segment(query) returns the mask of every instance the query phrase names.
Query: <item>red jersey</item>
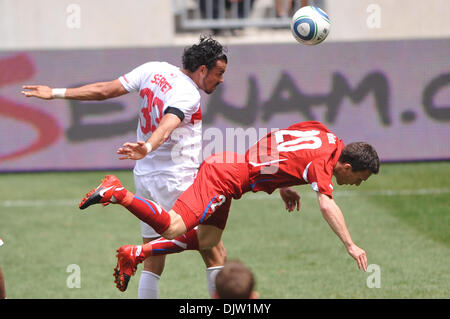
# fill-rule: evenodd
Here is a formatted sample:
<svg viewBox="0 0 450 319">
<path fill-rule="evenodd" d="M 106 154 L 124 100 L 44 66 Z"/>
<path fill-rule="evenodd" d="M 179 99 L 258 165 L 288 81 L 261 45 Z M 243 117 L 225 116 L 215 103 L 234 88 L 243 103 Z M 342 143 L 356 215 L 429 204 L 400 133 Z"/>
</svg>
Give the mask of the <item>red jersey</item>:
<svg viewBox="0 0 450 319">
<path fill-rule="evenodd" d="M 333 170 L 345 144 L 340 140 L 322 124 L 318 122 L 304 122 L 295 124 L 287 128 L 269 133 L 248 150 L 244 157 L 232 152 L 221 153 L 210 156 L 203 162 L 193 183 L 178 199 L 173 208 L 182 218 L 188 230 L 201 223 L 215 226 L 221 229 L 225 228 L 232 199 L 238 199 L 247 191 L 264 191 L 270 194 L 277 188 L 310 183 L 315 191 L 328 195 L 332 197 L 332 182 Z"/>
<path fill-rule="evenodd" d="M 338 160 L 344 146 L 343 141 L 339 139 L 322 123 L 315 121 L 296 123 L 288 128 L 271 132 L 259 141 L 248 150 L 245 157 L 249 165 L 249 177 L 250 187 L 253 192 L 264 191 L 270 194 L 277 188 L 305 184 L 310 184 L 314 190 L 332 197 L 333 186 L 332 182 L 333 170 Z"/>
</svg>

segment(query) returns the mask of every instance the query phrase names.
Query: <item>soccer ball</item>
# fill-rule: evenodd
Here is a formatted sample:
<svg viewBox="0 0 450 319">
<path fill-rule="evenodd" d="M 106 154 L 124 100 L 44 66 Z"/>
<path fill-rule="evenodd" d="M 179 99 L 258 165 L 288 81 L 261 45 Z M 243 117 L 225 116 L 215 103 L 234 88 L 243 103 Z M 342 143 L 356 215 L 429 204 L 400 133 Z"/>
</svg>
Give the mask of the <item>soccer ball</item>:
<svg viewBox="0 0 450 319">
<path fill-rule="evenodd" d="M 316 45 L 320 43 L 325 40 L 328 35 L 330 31 L 330 23 L 328 15 L 324 11 L 317 7 L 313 6 L 305 6 L 296 11 L 292 18 L 291 23 L 291 30 L 294 37 L 298 42 L 303 44 L 310 45 Z"/>
</svg>

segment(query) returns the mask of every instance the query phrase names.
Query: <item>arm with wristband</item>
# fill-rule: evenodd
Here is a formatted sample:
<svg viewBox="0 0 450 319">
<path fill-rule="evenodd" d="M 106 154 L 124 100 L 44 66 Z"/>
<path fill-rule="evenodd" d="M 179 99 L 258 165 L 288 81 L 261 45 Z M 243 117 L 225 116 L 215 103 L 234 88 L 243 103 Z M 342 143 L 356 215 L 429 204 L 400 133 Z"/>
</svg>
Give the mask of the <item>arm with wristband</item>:
<svg viewBox="0 0 450 319">
<path fill-rule="evenodd" d="M 178 116 L 171 113 L 166 113 L 162 118 L 157 128 L 150 136 L 146 141 L 138 141 L 135 143 L 130 142 L 124 143 L 122 147 L 117 150 L 117 154 L 121 155 L 123 156 L 118 158 L 121 160 L 131 159 L 132 160 L 139 160 L 143 158 L 152 151 L 156 149 L 164 143 L 169 137 L 173 131 L 181 122 L 180 118 Z"/>
<path fill-rule="evenodd" d="M 28 97 L 35 97 L 48 100 L 55 99 L 87 100 L 103 100 L 120 96 L 129 92 L 124 87 L 118 79 L 117 79 L 109 82 L 98 82 L 75 88 L 52 88 L 48 86 L 40 85 L 27 85 L 23 86 L 22 94 Z"/>
</svg>

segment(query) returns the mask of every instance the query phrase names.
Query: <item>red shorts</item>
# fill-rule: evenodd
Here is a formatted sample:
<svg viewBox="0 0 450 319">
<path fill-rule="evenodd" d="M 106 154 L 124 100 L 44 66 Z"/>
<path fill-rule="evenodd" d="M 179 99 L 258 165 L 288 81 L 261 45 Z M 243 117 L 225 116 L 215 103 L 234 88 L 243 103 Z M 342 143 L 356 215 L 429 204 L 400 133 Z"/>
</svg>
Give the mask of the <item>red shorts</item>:
<svg viewBox="0 0 450 319">
<path fill-rule="evenodd" d="M 239 199 L 243 193 L 249 190 L 248 181 L 248 164 L 243 161 L 243 158 L 233 153 L 234 157 L 234 161 L 226 162 L 222 161 L 224 154 L 230 154 L 230 152 L 212 155 L 203 162 L 193 183 L 187 190 L 183 192 L 175 203 L 172 209 L 181 216 L 188 231 L 192 229 L 199 224 L 215 226 L 221 229 L 225 229 L 232 198 Z"/>
</svg>

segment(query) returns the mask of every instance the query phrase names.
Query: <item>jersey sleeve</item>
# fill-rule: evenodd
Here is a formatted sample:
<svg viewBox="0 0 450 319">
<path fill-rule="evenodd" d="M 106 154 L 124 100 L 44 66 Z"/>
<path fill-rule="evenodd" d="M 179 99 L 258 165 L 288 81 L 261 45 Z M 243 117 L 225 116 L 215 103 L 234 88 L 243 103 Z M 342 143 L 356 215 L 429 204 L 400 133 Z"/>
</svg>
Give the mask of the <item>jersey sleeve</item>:
<svg viewBox="0 0 450 319">
<path fill-rule="evenodd" d="M 142 81 L 145 75 L 145 74 L 149 72 L 149 68 L 151 68 L 152 62 L 150 62 L 139 66 L 134 69 L 130 72 L 119 77 L 119 80 L 125 89 L 129 92 L 137 92 L 140 90 Z"/>
<path fill-rule="evenodd" d="M 321 159 L 317 159 L 309 163 L 303 174 L 304 179 L 310 184 L 313 190 L 322 194 L 328 195 L 329 197 L 333 198 L 333 193 L 332 175 L 333 177 L 332 167 L 328 167 L 325 160 Z"/>
</svg>

